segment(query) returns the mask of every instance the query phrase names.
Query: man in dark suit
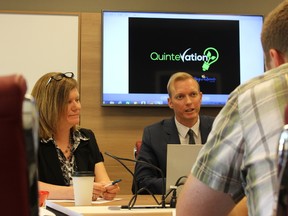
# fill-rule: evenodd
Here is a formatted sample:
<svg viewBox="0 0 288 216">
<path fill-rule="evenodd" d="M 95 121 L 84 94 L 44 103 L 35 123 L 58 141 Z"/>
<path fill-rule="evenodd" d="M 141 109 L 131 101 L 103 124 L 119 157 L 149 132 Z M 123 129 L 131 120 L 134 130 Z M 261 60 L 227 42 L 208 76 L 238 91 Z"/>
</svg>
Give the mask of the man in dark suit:
<svg viewBox="0 0 288 216">
<path fill-rule="evenodd" d="M 137 159 L 147 162 L 154 165 L 162 170 L 166 179 L 167 144 L 171 143 L 186 144 L 192 144 L 194 143 L 201 144 L 205 143 L 212 127 L 214 117 L 199 115 L 202 98 L 202 94 L 198 83 L 190 74 L 183 72 L 179 72 L 172 75 L 169 80 L 167 86 L 168 96 L 169 94 L 168 103 L 169 107 L 174 110 L 174 117 L 170 119 L 165 119 L 149 126 L 145 127 L 142 139 L 142 145 Z M 155 194 L 162 194 L 162 178 L 160 172 L 142 163 L 136 163 L 134 175 L 135 174 L 138 189 L 146 187 L 151 192 Z M 132 192 L 135 193 L 135 187 L 132 185 Z M 190 129 L 193 131 L 193 135 L 188 133 Z M 147 193 L 147 189 L 140 193 Z"/>
</svg>

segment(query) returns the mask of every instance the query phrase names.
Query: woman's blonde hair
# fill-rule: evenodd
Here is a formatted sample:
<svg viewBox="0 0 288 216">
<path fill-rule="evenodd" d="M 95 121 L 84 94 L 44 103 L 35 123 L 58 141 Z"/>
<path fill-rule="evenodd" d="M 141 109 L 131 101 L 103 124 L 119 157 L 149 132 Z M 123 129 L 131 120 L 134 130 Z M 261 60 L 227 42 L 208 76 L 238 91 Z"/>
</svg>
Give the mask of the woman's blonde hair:
<svg viewBox="0 0 288 216">
<path fill-rule="evenodd" d="M 66 113 L 67 108 L 68 104 L 69 96 L 71 90 L 77 88 L 77 81 L 73 78 L 74 74 L 70 72 L 66 73 L 55 72 L 51 72 L 42 76 L 36 83 L 32 90 L 32 95 L 35 99 L 36 105 L 39 111 L 39 137 L 42 138 L 47 139 L 53 136 L 56 132 L 57 128 L 57 124 L 61 116 Z M 64 75 L 69 73 L 69 76 Z"/>
</svg>

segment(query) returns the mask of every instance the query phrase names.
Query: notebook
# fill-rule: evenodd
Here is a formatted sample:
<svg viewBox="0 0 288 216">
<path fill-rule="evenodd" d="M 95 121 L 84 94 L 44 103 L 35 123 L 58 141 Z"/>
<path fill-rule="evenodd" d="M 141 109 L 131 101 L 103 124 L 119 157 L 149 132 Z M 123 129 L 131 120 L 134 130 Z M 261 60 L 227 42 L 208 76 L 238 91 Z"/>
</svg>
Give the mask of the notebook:
<svg viewBox="0 0 288 216">
<path fill-rule="evenodd" d="M 174 186 L 177 180 L 182 176 L 188 176 L 190 173 L 193 165 L 196 160 L 197 157 L 199 152 L 203 146 L 202 144 L 187 145 L 173 144 L 168 144 L 167 149 L 167 160 L 166 181 L 166 194 L 170 189 L 170 185 Z M 183 187 L 184 186 L 179 186 L 177 190 L 177 194 L 179 195 L 179 193 Z M 181 182 L 185 182 L 187 178 L 182 178 Z"/>
</svg>

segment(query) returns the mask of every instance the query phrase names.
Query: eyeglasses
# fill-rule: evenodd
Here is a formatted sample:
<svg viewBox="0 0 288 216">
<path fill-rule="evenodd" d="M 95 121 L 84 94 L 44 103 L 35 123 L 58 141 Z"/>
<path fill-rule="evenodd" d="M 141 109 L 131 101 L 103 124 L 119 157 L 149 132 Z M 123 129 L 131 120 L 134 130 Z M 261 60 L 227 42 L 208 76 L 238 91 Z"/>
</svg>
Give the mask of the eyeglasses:
<svg viewBox="0 0 288 216">
<path fill-rule="evenodd" d="M 72 78 L 74 77 L 74 73 L 72 72 L 65 72 L 67 73 L 62 73 L 52 76 L 51 76 L 46 85 L 47 86 L 52 80 L 59 81 L 63 79 L 64 77 L 67 78 Z"/>
</svg>

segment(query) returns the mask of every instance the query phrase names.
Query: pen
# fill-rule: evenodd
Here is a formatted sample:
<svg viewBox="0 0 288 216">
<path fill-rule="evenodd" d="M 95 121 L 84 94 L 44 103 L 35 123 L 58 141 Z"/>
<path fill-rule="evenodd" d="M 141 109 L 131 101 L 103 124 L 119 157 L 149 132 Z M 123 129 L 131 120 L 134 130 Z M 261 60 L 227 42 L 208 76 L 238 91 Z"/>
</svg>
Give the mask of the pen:
<svg viewBox="0 0 288 216">
<path fill-rule="evenodd" d="M 112 182 L 104 186 L 107 187 L 112 185 L 116 185 L 114 184 L 118 183 L 122 181 L 122 179 L 119 179 L 115 180 Z"/>
</svg>

